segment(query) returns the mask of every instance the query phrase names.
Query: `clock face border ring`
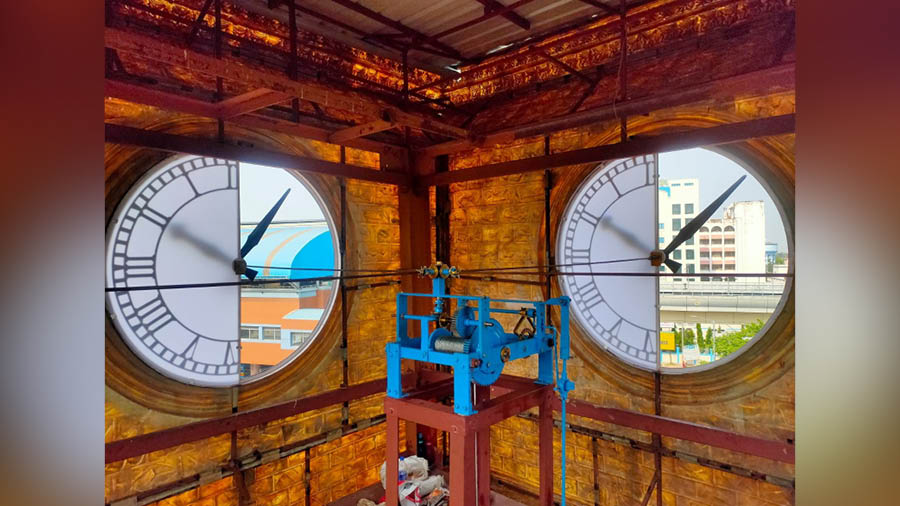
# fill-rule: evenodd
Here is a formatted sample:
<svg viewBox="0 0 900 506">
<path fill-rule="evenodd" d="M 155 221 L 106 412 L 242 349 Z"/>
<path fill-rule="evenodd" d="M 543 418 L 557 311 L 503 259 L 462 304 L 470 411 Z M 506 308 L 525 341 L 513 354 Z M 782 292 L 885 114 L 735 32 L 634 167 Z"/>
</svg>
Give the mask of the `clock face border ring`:
<svg viewBox="0 0 900 506">
<path fill-rule="evenodd" d="M 664 383 L 663 400 L 669 404 L 693 404 L 733 399 L 759 390 L 782 376 L 786 370 L 793 367 L 794 317 L 794 297 L 795 285 L 790 277 L 778 306 L 760 333 L 738 353 L 726 360 L 716 361 L 707 368 L 691 368 L 678 374 L 662 373 Z M 709 149 L 733 160 L 747 170 L 764 186 L 779 210 L 788 240 L 790 274 L 794 272 L 794 217 L 794 172 L 793 137 L 752 140 Z M 583 359 L 588 369 L 628 392 L 643 397 L 653 397 L 653 372 L 630 365 L 596 343 L 577 322 L 572 327 L 572 343 L 575 353 Z M 558 247 L 557 239 L 566 210 L 577 189 L 601 164 L 594 163 L 554 170 L 550 217 L 551 242 L 554 256 Z M 720 122 L 698 121 L 695 116 L 687 119 L 676 117 L 662 121 L 658 118 L 637 122 L 632 126 L 635 133 L 655 133 L 685 126 L 700 127 L 714 125 Z M 537 238 L 538 256 L 541 262 L 546 264 L 542 222 L 541 231 Z M 551 296 L 562 295 L 560 280 L 556 279 L 551 285 Z M 608 140 L 613 141 L 613 132 Z"/>
<path fill-rule="evenodd" d="M 251 381 L 242 382 L 235 387 L 220 388 L 191 385 L 161 374 L 138 357 L 120 336 L 105 309 L 105 383 L 110 395 L 114 393 L 142 406 L 176 416 L 199 417 L 221 416 L 230 413 L 236 391 L 241 409 L 252 409 L 301 396 L 316 385 L 313 377 L 333 363 L 333 350 L 340 340 L 340 313 L 339 290 L 336 286 L 331 295 L 331 307 L 321 320 L 315 337 L 300 355 L 292 358 L 270 374 L 259 375 Z M 131 188 L 156 166 L 172 157 L 172 153 L 125 145 L 106 144 L 104 156 L 106 171 L 104 229 L 108 228 L 120 203 Z M 338 154 L 325 150 L 316 143 L 279 134 L 235 127 L 229 133 L 236 139 L 262 147 L 284 151 L 311 158 L 328 159 Z M 333 233 L 333 241 L 339 231 L 334 224 L 339 222 L 340 195 L 337 180 L 329 176 L 286 169 L 291 175 L 300 176 L 312 195 L 320 198 L 319 204 Z M 184 135 L 210 135 L 215 133 L 207 123 L 188 120 L 177 120 L 158 125 L 161 130 Z M 347 222 L 347 249 L 351 252 L 356 238 L 351 219 Z"/>
</svg>

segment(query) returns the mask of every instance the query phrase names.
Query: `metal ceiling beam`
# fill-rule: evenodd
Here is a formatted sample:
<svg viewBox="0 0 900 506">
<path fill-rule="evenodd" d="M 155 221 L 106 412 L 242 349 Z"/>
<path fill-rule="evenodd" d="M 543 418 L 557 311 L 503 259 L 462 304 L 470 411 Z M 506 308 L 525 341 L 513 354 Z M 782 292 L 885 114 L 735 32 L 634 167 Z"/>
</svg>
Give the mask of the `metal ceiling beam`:
<svg viewBox="0 0 900 506">
<path fill-rule="evenodd" d="M 281 92 L 265 89 L 258 89 L 244 94 L 229 98 L 217 103 L 220 118 L 226 119 L 245 114 L 290 100 L 290 96 Z"/>
<path fill-rule="evenodd" d="M 795 462 L 795 446 L 785 442 L 764 439 L 732 432 L 721 429 L 655 415 L 596 405 L 578 400 L 570 400 L 567 404 L 568 413 L 589 418 L 595 420 L 693 442 L 791 464 Z M 560 410 L 560 400 L 553 395 L 552 399 L 554 410 Z"/>
<path fill-rule="evenodd" d="M 202 21 L 208 12 L 214 0 L 206 0 L 199 12 L 195 20 L 191 26 L 191 29 L 186 39 L 186 44 L 190 46 L 197 34 L 201 26 Z"/>
<path fill-rule="evenodd" d="M 328 141 L 335 144 L 345 144 L 347 141 L 368 135 L 379 132 L 392 129 L 397 127 L 397 123 L 392 121 L 382 120 L 377 120 L 372 122 L 361 124 L 334 132 L 328 137 Z"/>
<path fill-rule="evenodd" d="M 212 119 L 220 119 L 220 110 L 213 103 L 120 81 L 107 79 L 105 83 L 105 96 L 177 112 L 195 115 Z M 333 130 L 265 116 L 256 115 L 251 113 L 229 119 L 227 123 L 252 128 L 260 128 L 305 138 L 327 142 Z M 382 152 L 390 150 L 405 150 L 405 148 L 392 144 L 361 138 L 344 141 L 347 146 L 374 152 Z"/>
<path fill-rule="evenodd" d="M 525 30 L 530 30 L 531 24 L 529 20 L 516 13 L 512 9 L 501 14 L 507 20 Z M 480 3 L 485 6 L 484 13 L 487 14 L 497 10 L 505 10 L 506 6 L 496 0 L 476 0 Z"/>
<path fill-rule="evenodd" d="M 604 11 L 608 14 L 614 14 L 618 15 L 620 13 L 616 9 L 598 0 L 577 0 L 586 4 L 599 8 Z"/>
<path fill-rule="evenodd" d="M 567 72 L 583 80 L 589 84 L 593 84 L 595 82 L 581 72 L 557 58 L 551 55 L 541 48 L 537 53 L 552 63 L 558 66 Z"/>
<path fill-rule="evenodd" d="M 386 379 L 380 379 L 330 391 L 309 397 L 294 400 L 268 407 L 235 414 L 221 418 L 201 421 L 146 434 L 127 439 L 110 442 L 105 445 L 105 463 L 115 462 L 180 445 L 277 420 L 367 396 L 384 392 L 386 385 Z M 402 379 L 406 384 L 412 376 L 408 374 Z"/>
<path fill-rule="evenodd" d="M 285 153 L 223 143 L 208 139 L 176 135 L 106 123 L 105 128 L 105 140 L 110 143 L 123 144 L 165 151 L 211 157 L 322 174 L 400 186 L 410 186 L 411 180 L 408 174 L 375 170 L 369 168 L 305 157 Z"/>
<path fill-rule="evenodd" d="M 375 119 L 381 119 L 386 112 L 399 124 L 455 138 L 465 138 L 469 134 L 466 130 L 429 118 L 397 110 L 393 105 L 383 105 L 352 91 L 338 91 L 334 87 L 313 82 L 294 81 L 282 75 L 252 68 L 237 60 L 230 58 L 219 59 L 194 51 L 167 44 L 150 37 L 108 27 L 105 31 L 105 45 L 110 48 L 139 55 L 144 58 L 249 85 L 255 88 L 264 88 L 283 92 L 293 97 L 363 115 Z"/>
<path fill-rule="evenodd" d="M 465 29 L 497 16 L 504 15 L 511 13 L 517 8 L 525 5 L 534 1 L 535 0 L 519 0 L 517 2 L 489 12 L 485 12 L 482 16 L 460 24 L 443 31 L 434 36 L 435 39 L 439 39 L 451 34 Z M 447 79 L 452 79 L 455 77 L 452 76 Z"/>
<path fill-rule="evenodd" d="M 418 182 L 424 187 L 490 178 L 573 165 L 598 162 L 627 157 L 737 142 L 754 138 L 793 133 L 795 128 L 795 114 L 789 114 L 742 122 L 646 137 L 633 138 L 628 141 L 588 148 L 458 170 L 426 176 Z"/>
<path fill-rule="evenodd" d="M 413 36 L 417 41 L 426 42 L 435 48 L 446 52 L 446 55 L 454 58 L 463 59 L 462 55 L 454 48 L 437 40 L 437 38 L 427 35 L 409 27 L 395 20 L 388 18 L 380 13 L 366 7 L 351 0 L 333 0 L 331 1 L 362 15 L 401 32 Z"/>
<path fill-rule="evenodd" d="M 481 146 L 509 142 L 519 139 L 550 134 L 557 131 L 584 126 L 610 120 L 622 115 L 640 115 L 663 109 L 716 98 L 722 98 L 751 93 L 758 93 L 780 88 L 793 89 L 795 84 L 795 65 L 791 63 L 776 66 L 744 74 L 687 86 L 677 89 L 616 103 L 610 103 L 584 111 L 563 115 L 540 122 L 486 133 L 474 140 L 462 140 L 452 141 L 424 148 L 421 152 L 428 156 L 452 153 Z"/>
</svg>

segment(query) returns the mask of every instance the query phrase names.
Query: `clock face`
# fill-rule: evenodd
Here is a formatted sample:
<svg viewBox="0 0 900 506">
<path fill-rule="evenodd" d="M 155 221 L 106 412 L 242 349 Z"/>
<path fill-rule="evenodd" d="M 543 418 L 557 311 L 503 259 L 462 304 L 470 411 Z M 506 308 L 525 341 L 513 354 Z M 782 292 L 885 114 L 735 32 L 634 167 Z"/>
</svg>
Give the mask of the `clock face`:
<svg viewBox="0 0 900 506">
<path fill-rule="evenodd" d="M 653 273 L 657 271 L 648 260 L 650 252 L 658 248 L 657 219 L 657 163 L 654 155 L 614 161 L 598 169 L 576 190 L 563 216 L 558 236 L 557 262 L 562 272 L 581 273 Z M 646 369 L 657 370 L 659 362 L 659 345 L 658 278 L 653 276 L 592 276 L 575 274 L 560 277 L 563 292 L 572 299 L 572 312 L 578 322 L 598 344 L 633 365 Z"/>
<path fill-rule="evenodd" d="M 117 209 L 108 228 L 106 267 L 107 286 L 117 288 L 239 281 L 232 267 L 233 260 L 240 257 L 238 171 L 237 163 L 218 159 L 193 158 L 169 160 L 153 169 L 129 191 Z M 134 352 L 148 364 L 165 375 L 187 383 L 205 386 L 230 386 L 238 383 L 240 359 L 238 328 L 240 296 L 239 286 L 197 288 L 134 290 L 107 293 L 107 307 L 119 334 Z"/>
</svg>

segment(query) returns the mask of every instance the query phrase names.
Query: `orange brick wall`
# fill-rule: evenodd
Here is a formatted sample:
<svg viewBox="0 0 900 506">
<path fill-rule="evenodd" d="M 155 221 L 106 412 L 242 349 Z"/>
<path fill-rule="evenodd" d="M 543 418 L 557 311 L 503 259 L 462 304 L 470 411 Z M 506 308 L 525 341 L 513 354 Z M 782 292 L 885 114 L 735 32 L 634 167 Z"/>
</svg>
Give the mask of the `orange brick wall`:
<svg viewBox="0 0 900 506">
<path fill-rule="evenodd" d="M 536 172 L 451 185 L 451 262 L 461 269 L 486 268 L 543 264 L 543 172 Z M 789 366 L 780 378 L 750 394 L 726 401 L 664 405 L 662 415 L 783 442 L 794 438 L 794 372 Z M 783 505 L 794 503 L 791 489 L 673 458 L 663 458 L 663 504 L 680 506 Z M 600 439 L 598 465 L 599 505 L 639 505 L 655 471 L 652 454 L 620 444 Z M 514 417 L 492 428 L 492 474 L 497 478 L 536 492 L 539 483 L 537 423 Z M 603 405 L 649 413 L 653 413 L 653 399 L 634 394 L 577 355 L 570 362 L 570 377 L 577 383 L 573 397 Z M 594 504 L 594 479 L 591 437 L 569 433 L 567 449 L 567 498 L 574 504 Z M 794 466 L 669 438 L 662 438 L 666 448 L 791 480 L 794 475 Z M 482 149 L 451 156 L 451 170 L 543 155 L 543 138 L 521 140 L 503 149 Z M 540 287 L 453 279 L 450 284 L 452 293 L 488 295 L 493 297 L 535 299 L 543 297 Z M 555 152 L 596 145 L 599 138 L 617 132 L 615 125 L 598 125 L 591 128 L 558 134 L 551 138 L 551 149 Z M 738 101 L 730 111 L 748 117 L 793 111 L 793 95 L 785 94 Z M 647 443 L 652 441 L 647 433 L 572 417 L 569 422 Z M 503 373 L 535 377 L 536 360 L 520 360 L 507 365 Z M 557 429 L 555 466 L 559 493 L 559 433 Z M 504 326 L 515 323 L 509 318 L 498 318 Z M 563 169 L 554 169 L 556 180 Z"/>
<path fill-rule="evenodd" d="M 386 436 L 383 425 L 377 425 L 342 437 L 310 449 L 309 453 L 310 489 L 310 506 L 321 506 L 380 481 L 379 471 L 384 459 Z M 299 452 L 282 459 L 262 465 L 244 472 L 245 480 L 251 502 L 257 506 L 306 505 L 305 452 Z M 234 479 L 230 476 L 214 482 L 156 502 L 151 506 L 238 506 L 238 491 L 234 484 Z M 401 422 L 401 448 L 403 444 L 402 438 L 405 428 Z"/>
</svg>

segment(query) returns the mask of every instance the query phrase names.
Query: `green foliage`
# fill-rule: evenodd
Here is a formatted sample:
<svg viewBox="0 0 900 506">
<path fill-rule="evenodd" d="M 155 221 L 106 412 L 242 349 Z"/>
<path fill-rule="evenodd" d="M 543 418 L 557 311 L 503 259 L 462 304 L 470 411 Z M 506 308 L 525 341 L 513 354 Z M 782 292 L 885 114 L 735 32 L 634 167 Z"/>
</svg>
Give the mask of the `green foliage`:
<svg viewBox="0 0 900 506">
<path fill-rule="evenodd" d="M 708 348 L 710 343 L 705 340 L 701 325 L 698 321 L 696 324 L 696 334 L 699 347 L 701 352 L 705 352 Z"/>
<path fill-rule="evenodd" d="M 715 349 L 718 357 L 725 357 L 738 350 L 762 328 L 765 323 L 758 319 L 756 322 L 742 326 L 741 330 L 731 332 L 715 338 Z"/>
</svg>

